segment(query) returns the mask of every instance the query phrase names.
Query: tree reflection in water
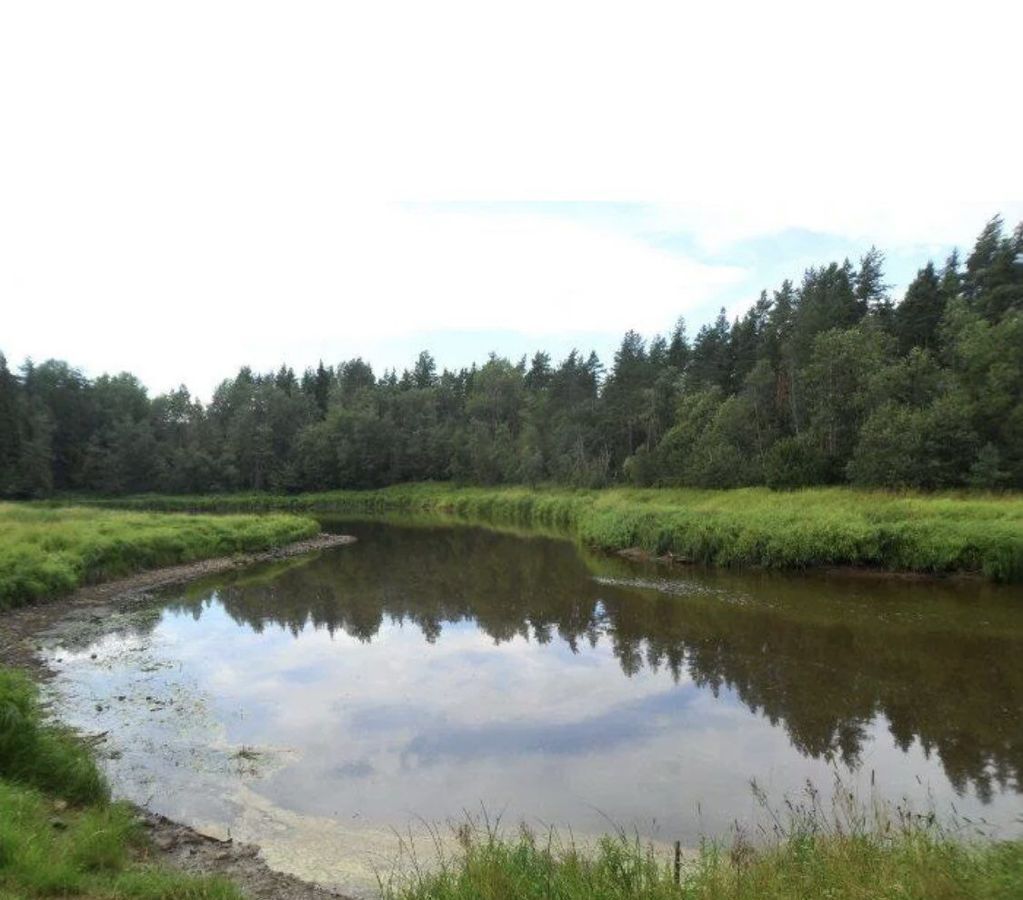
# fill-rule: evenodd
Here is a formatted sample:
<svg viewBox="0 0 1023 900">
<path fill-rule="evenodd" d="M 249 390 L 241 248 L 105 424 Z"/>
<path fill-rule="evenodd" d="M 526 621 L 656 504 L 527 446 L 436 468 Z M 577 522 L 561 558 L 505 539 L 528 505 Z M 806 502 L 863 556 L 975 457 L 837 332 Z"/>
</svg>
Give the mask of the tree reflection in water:
<svg viewBox="0 0 1023 900">
<path fill-rule="evenodd" d="M 216 598 L 235 620 L 257 631 L 280 626 L 296 634 L 310 626 L 372 642 L 385 620 L 417 625 L 427 642 L 435 642 L 446 624 L 472 620 L 498 644 L 518 636 L 542 644 L 563 640 L 576 654 L 607 640 L 626 677 L 645 667 L 669 670 L 676 680 L 685 672 L 696 684 L 713 692 L 732 689 L 750 709 L 784 728 L 792 744 L 804 755 L 858 764 L 869 724 L 883 714 L 903 752 L 917 739 L 929 755 L 936 752 L 951 783 L 959 793 L 971 785 L 987 801 L 995 790 L 1020 791 L 1023 764 L 1023 597 L 1019 590 L 981 584 L 669 569 L 589 555 L 566 541 L 542 537 L 523 537 L 468 527 L 403 527 L 361 521 L 348 527 L 361 538 L 355 546 L 309 558 L 267 565 L 178 590 L 169 606 L 198 616 Z"/>
</svg>

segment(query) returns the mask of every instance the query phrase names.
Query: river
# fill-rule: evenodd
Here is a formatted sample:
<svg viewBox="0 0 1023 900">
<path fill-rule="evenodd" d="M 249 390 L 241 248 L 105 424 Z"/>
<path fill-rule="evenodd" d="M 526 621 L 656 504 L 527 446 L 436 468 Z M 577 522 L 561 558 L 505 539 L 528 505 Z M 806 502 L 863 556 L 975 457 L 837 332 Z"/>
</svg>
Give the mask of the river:
<svg viewBox="0 0 1023 900">
<path fill-rule="evenodd" d="M 258 842 L 271 866 L 370 896 L 378 877 L 408 865 L 410 844 L 424 861 L 448 845 L 449 827 L 471 818 L 478 826 L 556 828 L 560 839 L 584 842 L 617 828 L 661 846 L 731 838 L 736 826 L 755 837 L 786 811 L 785 801 L 807 802 L 810 783 L 829 812 L 836 778 L 856 808 L 912 809 L 999 837 L 1023 834 L 1023 590 L 979 582 L 701 570 L 594 555 L 567 540 L 458 525 L 359 521 L 325 523 L 360 539 L 353 545 L 221 576 L 163 592 L 145 608 L 110 617 L 88 632 L 49 642 L 43 652 L 57 675 L 49 689 L 60 716 L 75 727 L 106 734 L 101 758 L 117 794 L 212 833 Z"/>
</svg>

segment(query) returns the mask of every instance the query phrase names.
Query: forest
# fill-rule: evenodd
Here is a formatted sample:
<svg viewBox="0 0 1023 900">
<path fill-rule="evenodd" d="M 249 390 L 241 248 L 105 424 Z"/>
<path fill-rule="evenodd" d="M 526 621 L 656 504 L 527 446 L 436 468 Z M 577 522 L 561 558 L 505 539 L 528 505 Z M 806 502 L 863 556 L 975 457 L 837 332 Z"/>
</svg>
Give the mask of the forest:
<svg viewBox="0 0 1023 900">
<path fill-rule="evenodd" d="M 197 493 L 255 490 L 287 492 L 376 487 L 425 479 L 485 485 L 508 483 L 598 487 L 608 485 L 789 488 L 835 484 L 930 490 L 969 487 L 988 490 L 1023 489 L 1023 222 L 1011 231 L 997 215 L 986 224 L 964 261 L 956 251 L 944 262 L 927 262 L 898 299 L 885 280 L 883 253 L 873 248 L 856 263 L 847 260 L 814 267 L 760 296 L 743 316 L 730 322 L 724 312 L 690 336 L 682 318 L 670 333 L 647 339 L 630 330 L 607 367 L 594 353 L 573 352 L 558 362 L 542 351 L 516 361 L 493 355 L 484 363 L 455 371 L 444 369 L 424 350 L 409 370 L 377 373 L 360 358 L 297 372 L 287 366 L 265 374 L 245 368 L 219 385 L 206 405 L 184 388 L 153 397 L 131 373 L 88 378 L 66 361 L 26 362 L 13 371 L 0 353 L 0 497 L 37 498 L 59 493 Z"/>
</svg>

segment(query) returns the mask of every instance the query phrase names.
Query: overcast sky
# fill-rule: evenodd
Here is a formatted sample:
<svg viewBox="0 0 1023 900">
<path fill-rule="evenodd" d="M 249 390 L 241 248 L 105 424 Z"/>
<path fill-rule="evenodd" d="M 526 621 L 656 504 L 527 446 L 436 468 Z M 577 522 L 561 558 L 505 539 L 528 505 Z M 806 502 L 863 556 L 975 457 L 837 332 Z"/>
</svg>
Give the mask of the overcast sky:
<svg viewBox="0 0 1023 900">
<path fill-rule="evenodd" d="M 408 364 L 422 347 L 452 367 L 483 359 L 492 350 L 516 356 L 543 346 L 560 355 L 575 345 L 608 356 L 624 330 L 665 331 L 683 314 L 695 329 L 723 306 L 734 315 L 787 275 L 797 279 L 806 265 L 861 254 L 873 243 L 888 253 L 889 280 L 900 288 L 925 260 L 969 244 L 992 213 L 1023 220 L 1023 110 L 1018 77 L 1023 3 L 934 3 L 494 3 L 23 2 L 0 4 L 0 350 L 12 361 L 63 357 L 92 374 L 130 369 L 157 393 L 183 382 L 203 396 L 240 365 L 303 367 L 360 355 L 380 369 Z"/>
</svg>

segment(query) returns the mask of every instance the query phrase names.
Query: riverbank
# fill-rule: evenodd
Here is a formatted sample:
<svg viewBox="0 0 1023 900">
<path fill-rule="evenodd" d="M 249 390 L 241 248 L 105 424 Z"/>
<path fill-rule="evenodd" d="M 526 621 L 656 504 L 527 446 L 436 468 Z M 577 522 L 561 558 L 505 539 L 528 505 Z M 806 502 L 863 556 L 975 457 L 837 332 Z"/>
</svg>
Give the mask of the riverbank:
<svg viewBox="0 0 1023 900">
<path fill-rule="evenodd" d="M 264 550 L 205 559 L 173 566 L 166 566 L 134 573 L 129 577 L 86 586 L 60 598 L 49 598 L 60 601 L 27 604 L 14 609 L 0 610 L 0 665 L 15 666 L 31 672 L 37 679 L 46 679 L 49 673 L 37 654 L 37 637 L 51 632 L 59 622 L 100 621 L 112 611 L 134 607 L 147 603 L 151 591 L 177 584 L 183 584 L 201 577 L 236 570 L 259 563 L 285 559 L 354 542 L 354 537 L 338 534 L 320 534 Z"/>
<path fill-rule="evenodd" d="M 536 897 L 537 884 L 550 886 L 549 894 L 569 900 L 599 898 L 717 898 L 833 896 L 856 897 L 893 896 L 1014 897 L 1023 883 L 1023 845 L 1016 843 L 963 844 L 920 822 L 894 836 L 872 838 L 861 834 L 817 835 L 794 831 L 774 845 L 755 851 L 742 843 L 729 847 L 710 847 L 682 869 L 680 886 L 664 857 L 650 857 L 644 847 L 612 837 L 596 850 L 550 852 L 541 840 L 531 846 L 514 837 L 493 840 L 482 834 L 440 866 L 428 861 L 417 875 L 384 888 L 388 900 L 441 900 L 497 896 L 515 900 Z M 52 779 L 42 790 L 21 778 L 0 782 L 0 849 L 14 848 L 15 854 L 0 852 L 0 887 L 24 898 L 77 891 L 91 897 L 233 898 L 323 898 L 331 893 L 269 870 L 249 847 L 204 837 L 171 821 L 150 819 L 140 825 L 131 811 L 112 803 L 100 792 L 95 800 L 83 800 L 80 787 L 62 787 Z M 37 604 L 0 614 L 0 647 L 19 646 L 16 656 L 1 657 L 17 663 L 34 654 L 34 639 L 48 622 L 72 614 L 82 622 L 100 620 L 112 610 L 146 603 L 146 590 L 210 573 L 295 554 L 346 540 L 339 536 L 324 536 L 296 545 L 134 575 L 121 581 L 82 588 L 59 603 Z M 81 781 L 89 793 L 91 759 L 79 753 L 73 768 L 86 774 Z M 204 874 L 197 882 L 153 863 L 170 863 Z M 0 767 L 6 779 L 13 771 L 5 760 Z M 0 725 L 0 746 L 10 745 Z M 44 771 L 62 772 L 50 761 Z"/>
<path fill-rule="evenodd" d="M 740 840 L 729 848 L 708 843 L 695 858 L 673 864 L 623 834 L 605 838 L 595 852 L 583 853 L 551 836 L 526 833 L 505 837 L 484 830 L 463 828 L 461 854 L 384 892 L 384 900 L 476 900 L 482 898 L 525 900 L 540 897 L 562 900 L 801 900 L 826 897 L 866 900 L 906 898 L 960 900 L 1008 900 L 1019 897 L 1023 882 L 1023 842 L 964 844 L 944 835 L 936 826 L 905 820 L 886 831 L 857 828 L 856 823 L 831 822 L 821 813 L 797 813 L 793 830 L 761 849 Z"/>
<path fill-rule="evenodd" d="M 554 529 L 604 551 L 637 550 L 683 563 L 797 569 L 847 567 L 938 575 L 977 574 L 998 582 L 1023 582 L 1023 495 L 900 494 L 835 487 L 777 493 L 763 488 L 716 491 L 614 488 L 597 491 L 515 487 L 499 488 L 456 487 L 445 484 L 411 484 L 370 491 L 340 491 L 291 495 L 243 494 L 182 497 L 150 495 L 90 502 L 127 509 L 200 512 L 308 511 L 347 514 L 415 513 L 440 515 L 479 522 Z"/>
<path fill-rule="evenodd" d="M 66 595 L 81 585 L 106 581 L 129 573 L 224 556 L 268 550 L 313 537 L 320 529 L 314 519 L 287 514 L 216 516 L 174 515 L 35 504 L 0 503 L 0 611 L 42 599 Z"/>
<path fill-rule="evenodd" d="M 36 689 L 24 672 L 0 667 L 0 897 L 23 898 L 70 896 L 148 900 L 325 900 L 341 896 L 274 871 L 258 858 L 258 848 L 227 841 L 220 841 L 110 798 L 110 790 L 92 755 L 94 742 L 45 721 Z"/>
<path fill-rule="evenodd" d="M 350 543 L 351 536 L 325 534 L 262 550 L 145 571 L 120 580 L 84 587 L 53 602 L 26 605 L 0 613 L 0 895 L 22 897 L 80 895 L 99 898 L 239 900 L 244 897 L 272 900 L 326 900 L 340 895 L 270 869 L 258 855 L 258 848 L 205 836 L 187 827 L 123 803 L 111 802 L 109 789 L 92 756 L 103 736 L 75 735 L 45 720 L 33 682 L 50 676 L 36 652 L 39 637 L 60 622 L 100 622 L 112 613 L 146 604 L 149 591 L 210 574 Z M 235 539 L 252 541 L 255 533 L 277 540 L 281 529 L 250 530 L 251 522 L 238 521 Z M 105 519 L 78 515 L 75 520 L 110 525 Z M 193 534 L 190 521 L 176 521 L 187 537 Z M 193 517 L 165 517 L 155 513 L 152 518 L 189 519 Z M 126 519 L 114 520 L 123 528 Z"/>
</svg>

